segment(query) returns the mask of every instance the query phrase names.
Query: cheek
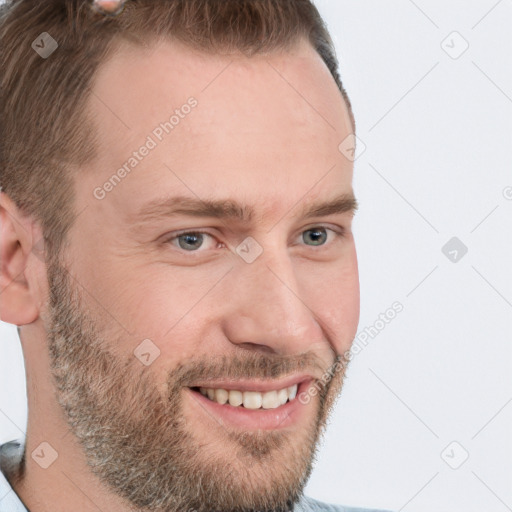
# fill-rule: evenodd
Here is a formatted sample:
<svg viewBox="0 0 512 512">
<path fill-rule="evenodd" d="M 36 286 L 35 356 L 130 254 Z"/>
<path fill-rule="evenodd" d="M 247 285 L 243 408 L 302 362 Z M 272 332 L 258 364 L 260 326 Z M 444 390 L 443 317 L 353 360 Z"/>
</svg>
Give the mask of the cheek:
<svg viewBox="0 0 512 512">
<path fill-rule="evenodd" d="M 112 273 L 104 272 L 104 289 L 101 293 L 102 304 L 134 337 L 142 339 L 149 338 L 162 342 L 176 338 L 176 333 L 180 332 L 191 316 L 197 318 L 204 306 L 204 299 L 219 277 L 216 273 L 209 274 L 193 269 L 174 269 L 169 266 L 152 265 L 140 265 L 129 268 L 113 269 Z"/>
<path fill-rule="evenodd" d="M 356 335 L 359 321 L 360 311 L 360 299 L 359 280 L 352 280 L 351 285 L 347 284 L 346 293 L 343 299 L 343 316 L 342 320 L 344 323 L 344 331 L 346 331 L 346 336 L 343 342 L 343 350 L 348 349 Z"/>
<path fill-rule="evenodd" d="M 358 269 L 355 248 L 350 256 L 342 266 L 335 271 L 330 272 L 327 284 L 324 288 L 322 295 L 316 294 L 318 305 L 315 309 L 339 354 L 349 349 L 356 334 L 359 321 L 360 309 L 360 291 Z"/>
<path fill-rule="evenodd" d="M 197 349 L 196 341 L 201 338 L 201 334 L 208 317 L 204 309 L 206 301 L 201 301 L 209 290 L 202 287 L 197 290 L 182 290 L 174 289 L 169 285 L 158 289 L 154 287 L 146 290 L 144 303 L 132 313 L 131 323 L 134 331 L 139 333 L 139 337 L 149 337 L 157 344 L 162 356 L 159 361 L 175 362 L 192 357 Z"/>
<path fill-rule="evenodd" d="M 352 249 L 350 261 L 343 275 L 342 285 L 344 286 L 342 299 L 344 307 L 344 313 L 348 338 L 348 344 L 351 344 L 356 334 L 359 321 L 360 311 L 360 291 L 358 267 L 355 245 Z M 347 346 L 343 348 L 349 348 Z"/>
</svg>

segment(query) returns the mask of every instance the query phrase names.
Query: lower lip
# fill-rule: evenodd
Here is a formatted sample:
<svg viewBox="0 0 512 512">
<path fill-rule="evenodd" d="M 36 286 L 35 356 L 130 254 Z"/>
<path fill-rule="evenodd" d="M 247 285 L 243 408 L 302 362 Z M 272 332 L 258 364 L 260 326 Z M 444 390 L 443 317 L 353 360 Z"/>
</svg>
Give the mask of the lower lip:
<svg viewBox="0 0 512 512">
<path fill-rule="evenodd" d="M 206 415 L 214 418 L 222 424 L 244 429 L 253 429 L 270 430 L 281 429 L 292 426 L 298 423 L 310 405 L 301 403 L 298 398 L 301 393 L 306 390 L 311 381 L 309 380 L 299 384 L 296 396 L 294 399 L 274 409 L 249 409 L 242 406 L 235 407 L 228 404 L 223 405 L 209 399 L 201 393 L 190 388 L 186 388 L 186 392 L 190 395 L 191 402 L 196 404 Z"/>
</svg>

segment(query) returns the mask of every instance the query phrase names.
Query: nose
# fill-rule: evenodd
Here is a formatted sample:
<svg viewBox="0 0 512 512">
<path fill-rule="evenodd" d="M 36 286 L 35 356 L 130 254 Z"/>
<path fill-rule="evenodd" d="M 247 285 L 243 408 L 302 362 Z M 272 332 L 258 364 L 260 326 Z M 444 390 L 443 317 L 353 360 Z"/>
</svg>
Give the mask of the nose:
<svg viewBox="0 0 512 512">
<path fill-rule="evenodd" d="M 254 349 L 286 355 L 295 355 L 308 352 L 315 349 L 325 351 L 327 347 L 320 348 L 325 342 L 322 330 L 314 312 L 315 304 L 308 304 L 308 297 L 301 293 L 300 280 L 287 253 L 275 255 L 266 249 L 261 256 L 251 263 L 239 262 L 234 270 L 229 290 L 229 298 L 223 323 L 224 331 L 231 343 L 250 349 Z"/>
</svg>

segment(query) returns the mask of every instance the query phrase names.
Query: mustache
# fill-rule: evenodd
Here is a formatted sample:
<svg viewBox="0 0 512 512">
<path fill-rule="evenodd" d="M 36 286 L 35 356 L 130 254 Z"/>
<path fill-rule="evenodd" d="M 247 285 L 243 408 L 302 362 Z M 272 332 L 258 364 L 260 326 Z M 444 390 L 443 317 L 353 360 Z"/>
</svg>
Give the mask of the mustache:
<svg viewBox="0 0 512 512">
<path fill-rule="evenodd" d="M 199 380 L 223 378 L 230 379 L 250 378 L 261 379 L 275 379 L 297 373 L 308 373 L 318 380 L 324 375 L 327 369 L 341 359 L 341 355 L 334 353 L 331 348 L 331 360 L 327 362 L 315 353 L 311 352 L 290 356 L 275 354 L 250 353 L 231 356 L 223 355 L 202 357 L 193 361 L 182 362 L 169 374 L 168 381 L 171 387 L 177 388 L 189 385 Z"/>
</svg>

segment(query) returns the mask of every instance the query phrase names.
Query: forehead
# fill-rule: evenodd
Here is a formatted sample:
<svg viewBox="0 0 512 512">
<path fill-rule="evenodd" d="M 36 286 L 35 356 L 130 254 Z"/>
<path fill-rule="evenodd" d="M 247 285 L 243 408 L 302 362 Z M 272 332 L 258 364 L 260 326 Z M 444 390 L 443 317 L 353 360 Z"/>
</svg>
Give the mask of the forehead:
<svg viewBox="0 0 512 512">
<path fill-rule="evenodd" d="M 339 192 L 350 188 L 352 165 L 338 150 L 338 146 L 351 131 L 349 116 L 339 90 L 322 60 L 307 43 L 302 42 L 289 50 L 248 57 L 238 54 L 208 54 L 193 50 L 176 42 L 161 41 L 146 49 L 123 43 L 110 59 L 99 69 L 94 81 L 88 107 L 94 118 L 100 144 L 98 158 L 89 179 L 88 188 L 105 182 L 123 166 L 130 168 L 119 187 L 109 193 L 109 202 L 113 205 L 127 197 L 139 204 L 141 199 L 172 188 L 198 196 L 227 195 L 227 187 L 250 200 L 251 192 L 260 198 L 262 192 L 271 204 L 279 203 L 281 194 L 295 187 L 304 194 L 318 181 L 328 188 L 339 186 Z M 126 165 L 138 150 L 151 139 L 151 148 L 142 158 L 138 154 L 136 165 Z"/>
</svg>

